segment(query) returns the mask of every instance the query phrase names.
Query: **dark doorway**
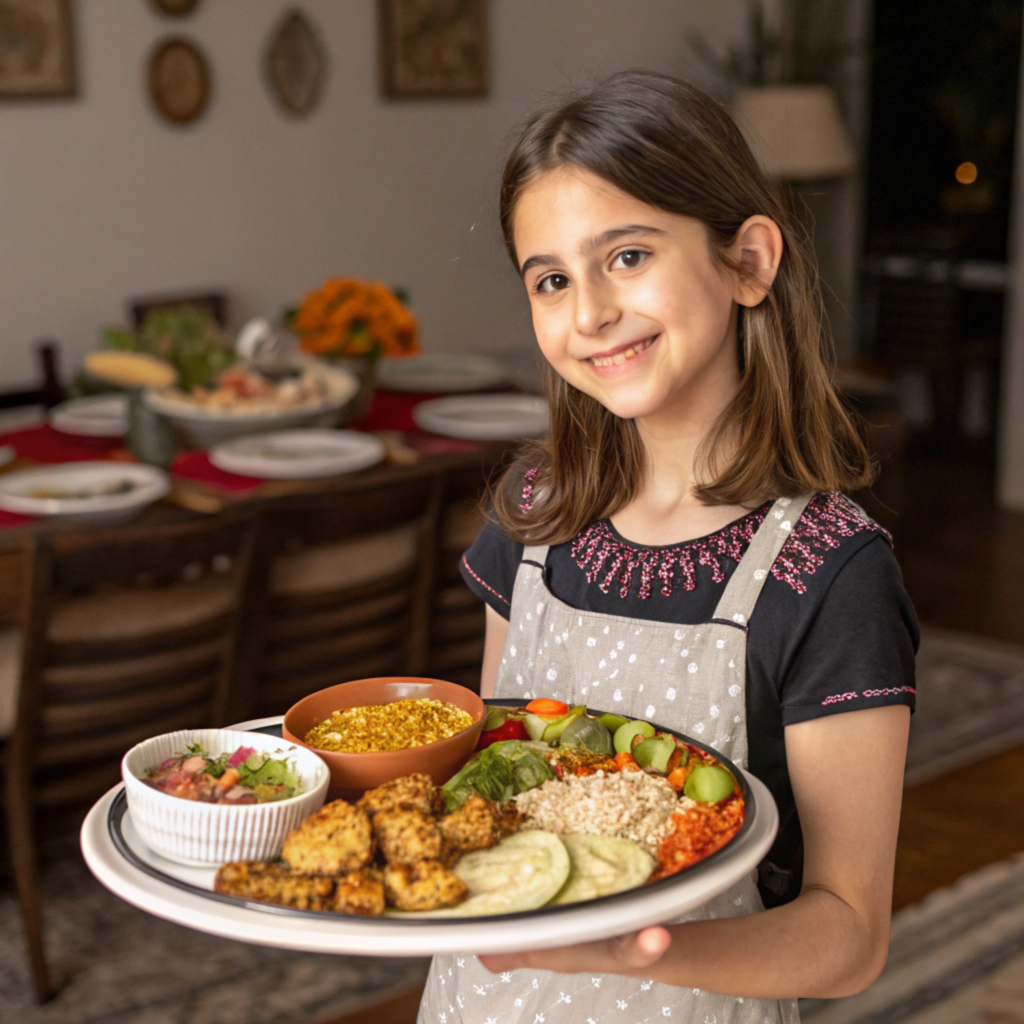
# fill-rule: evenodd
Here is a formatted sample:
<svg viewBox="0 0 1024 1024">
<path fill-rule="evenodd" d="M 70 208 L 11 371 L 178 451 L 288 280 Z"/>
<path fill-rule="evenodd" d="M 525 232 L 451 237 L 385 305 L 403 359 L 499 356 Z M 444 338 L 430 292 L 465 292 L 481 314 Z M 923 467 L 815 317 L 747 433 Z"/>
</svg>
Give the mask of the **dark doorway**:
<svg viewBox="0 0 1024 1024">
<path fill-rule="evenodd" d="M 1022 25 L 1023 0 L 945 0 L 939 5 L 918 0 L 874 0 L 871 117 L 867 174 L 865 257 L 863 268 L 864 321 L 873 357 L 899 381 L 906 419 L 918 446 L 987 460 L 994 458 L 1000 347 L 1003 328 Z"/>
</svg>

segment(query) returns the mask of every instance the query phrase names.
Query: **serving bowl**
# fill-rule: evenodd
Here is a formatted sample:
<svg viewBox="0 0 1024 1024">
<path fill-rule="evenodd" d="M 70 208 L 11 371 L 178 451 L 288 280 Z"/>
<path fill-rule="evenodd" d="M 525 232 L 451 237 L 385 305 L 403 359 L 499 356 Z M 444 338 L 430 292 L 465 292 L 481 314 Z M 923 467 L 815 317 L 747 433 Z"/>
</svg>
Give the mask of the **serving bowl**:
<svg viewBox="0 0 1024 1024">
<path fill-rule="evenodd" d="M 231 439 L 249 434 L 315 427 L 332 428 L 344 418 L 345 410 L 355 399 L 359 390 L 359 382 L 355 375 L 337 366 L 318 370 L 329 387 L 327 395 L 318 402 L 298 405 L 272 404 L 258 406 L 242 404 L 231 408 L 202 406 L 185 393 L 175 389 L 148 389 L 144 395 L 148 407 L 170 420 L 186 442 L 198 448 L 207 449 Z"/>
<path fill-rule="evenodd" d="M 452 737 L 424 745 L 396 751 L 363 753 L 344 753 L 316 750 L 317 755 L 328 765 L 331 776 L 328 798 L 351 798 L 393 779 L 412 773 L 428 774 L 438 786 L 443 784 L 459 770 L 474 750 L 482 729 L 486 709 L 480 697 L 468 688 L 442 680 L 402 676 L 372 678 L 343 683 L 310 694 L 290 708 L 284 718 L 282 732 L 285 740 L 305 746 L 303 738 L 316 725 L 330 717 L 333 712 L 355 707 L 386 704 L 405 699 L 433 699 L 452 704 L 470 713 L 474 724 Z"/>
<path fill-rule="evenodd" d="M 181 864 L 200 866 L 229 862 L 272 859 L 278 856 L 286 834 L 324 803 L 331 777 L 325 762 L 308 747 L 258 733 L 218 729 L 190 730 L 164 734 L 139 743 L 124 756 L 121 767 L 132 823 L 147 846 L 165 858 Z M 239 805 L 205 803 L 188 800 L 156 790 L 141 780 L 146 770 L 185 750 L 189 744 L 198 744 L 211 756 L 234 752 L 240 746 L 250 747 L 263 754 L 291 760 L 302 783 L 303 792 L 291 798 L 259 804 Z"/>
</svg>

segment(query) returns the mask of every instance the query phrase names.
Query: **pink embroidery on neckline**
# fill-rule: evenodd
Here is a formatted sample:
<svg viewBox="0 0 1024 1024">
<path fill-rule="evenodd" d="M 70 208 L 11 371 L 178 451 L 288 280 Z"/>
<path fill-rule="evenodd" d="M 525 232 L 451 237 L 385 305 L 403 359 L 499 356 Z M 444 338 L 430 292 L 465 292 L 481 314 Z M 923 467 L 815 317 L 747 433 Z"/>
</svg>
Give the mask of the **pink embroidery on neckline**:
<svg viewBox="0 0 1024 1024">
<path fill-rule="evenodd" d="M 638 598 L 648 599 L 656 579 L 661 582 L 660 593 L 670 597 L 678 582 L 687 592 L 696 588 L 696 566 L 710 567 L 714 583 L 723 583 L 726 577 L 722 559 L 738 562 L 767 514 L 769 506 L 765 505 L 720 531 L 680 545 L 664 548 L 649 548 L 622 541 L 614 535 L 607 520 L 601 520 L 580 533 L 572 543 L 571 554 L 579 567 L 585 571 L 588 583 L 595 583 L 607 594 L 617 582 L 620 597 L 629 596 L 635 574 L 639 574 Z M 837 548 L 841 540 L 866 530 L 881 532 L 891 541 L 889 534 L 868 518 L 843 494 L 829 492 L 815 495 L 796 524 L 770 571 L 772 576 L 790 586 L 799 594 L 808 590 L 803 577 L 812 575 L 823 564 L 825 552 Z"/>
</svg>

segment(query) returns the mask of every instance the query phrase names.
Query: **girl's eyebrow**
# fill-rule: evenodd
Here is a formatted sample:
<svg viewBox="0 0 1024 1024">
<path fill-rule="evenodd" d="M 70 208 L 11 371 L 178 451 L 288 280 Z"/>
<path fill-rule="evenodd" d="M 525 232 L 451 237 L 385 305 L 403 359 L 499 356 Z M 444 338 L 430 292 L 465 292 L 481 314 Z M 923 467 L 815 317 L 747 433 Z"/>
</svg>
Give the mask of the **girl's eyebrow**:
<svg viewBox="0 0 1024 1024">
<path fill-rule="evenodd" d="M 579 247 L 580 254 L 584 255 L 622 237 L 640 235 L 645 236 L 666 234 L 663 230 L 651 226 L 636 224 L 630 224 L 608 230 L 582 243 Z M 534 255 L 525 260 L 520 269 L 521 277 L 525 277 L 526 273 L 535 266 L 545 266 L 554 264 L 558 262 L 554 256 L 548 255 Z"/>
</svg>

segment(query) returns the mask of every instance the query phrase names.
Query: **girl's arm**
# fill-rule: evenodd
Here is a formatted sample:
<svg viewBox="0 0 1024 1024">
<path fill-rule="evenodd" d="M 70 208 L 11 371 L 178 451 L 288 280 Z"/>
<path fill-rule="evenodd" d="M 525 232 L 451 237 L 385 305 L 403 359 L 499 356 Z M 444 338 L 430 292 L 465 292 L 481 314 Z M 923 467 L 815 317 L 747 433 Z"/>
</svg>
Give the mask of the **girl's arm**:
<svg viewBox="0 0 1024 1024">
<path fill-rule="evenodd" d="M 480 958 L 492 972 L 528 966 L 570 973 L 586 971 L 627 974 L 664 983 L 751 998 L 842 997 L 863 990 L 879 976 L 887 956 L 895 852 L 909 723 L 909 710 L 901 705 L 829 715 L 785 728 L 788 767 L 804 836 L 805 858 L 803 887 L 800 896 L 788 905 L 758 914 L 649 929 L 629 936 L 556 950 Z"/>
<path fill-rule="evenodd" d="M 486 613 L 486 624 L 485 645 L 481 675 L 480 696 L 485 699 L 493 697 L 497 674 L 509 626 L 509 622 L 500 615 L 489 605 L 485 605 Z"/>
</svg>

